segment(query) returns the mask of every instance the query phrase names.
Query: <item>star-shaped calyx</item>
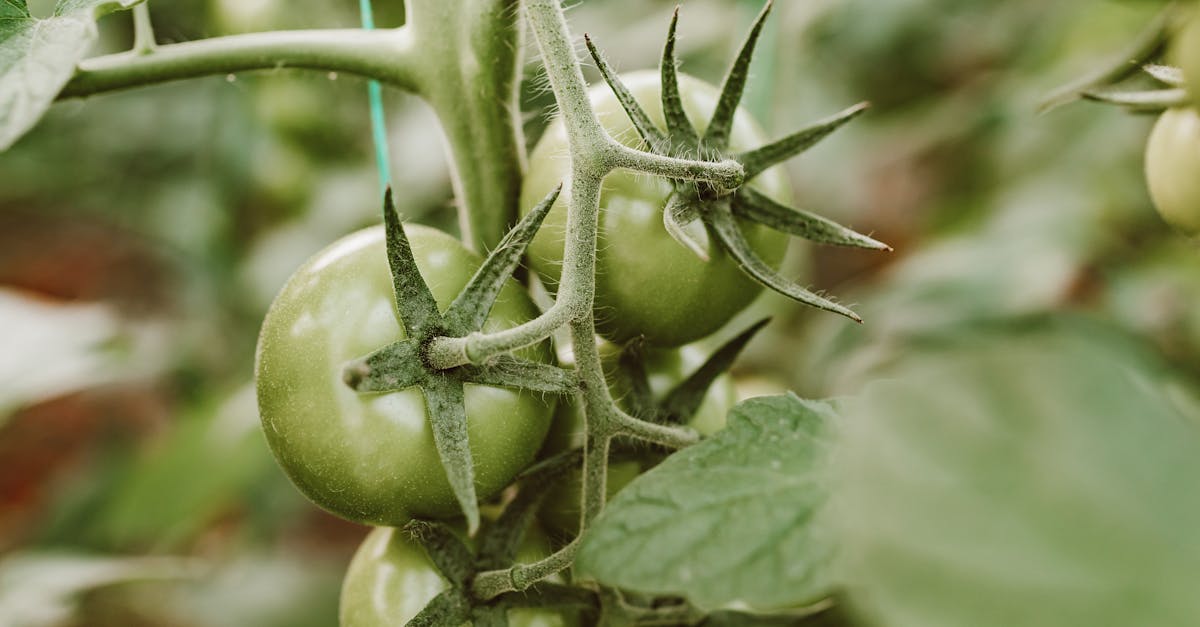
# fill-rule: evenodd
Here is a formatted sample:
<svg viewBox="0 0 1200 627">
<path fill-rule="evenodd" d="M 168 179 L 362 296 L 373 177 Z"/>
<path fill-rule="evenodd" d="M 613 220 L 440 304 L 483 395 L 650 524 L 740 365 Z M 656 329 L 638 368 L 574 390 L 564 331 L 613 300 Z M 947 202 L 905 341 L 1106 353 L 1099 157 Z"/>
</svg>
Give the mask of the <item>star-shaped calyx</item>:
<svg viewBox="0 0 1200 627">
<path fill-rule="evenodd" d="M 540 464 L 522 477 L 517 495 L 494 522 L 489 523 L 471 546 L 443 522 L 412 521 L 403 529 L 424 549 L 434 566 L 449 585 L 408 622 L 408 626 L 477 625 L 507 626 L 507 611 L 518 608 L 568 608 L 576 612 L 592 612 L 597 603 L 594 593 L 586 589 L 542 581 L 523 591 L 503 594 L 490 599 L 482 599 L 472 594 L 471 585 L 477 573 L 506 569 L 513 565 L 525 534 L 533 524 L 537 510 L 548 493 L 550 484 L 577 460 L 569 456 L 558 456 Z"/>
<path fill-rule="evenodd" d="M 674 188 L 663 210 L 664 226 L 674 239 L 707 262 L 709 237 L 715 238 L 749 276 L 772 289 L 802 303 L 862 321 L 853 311 L 818 295 L 782 277 L 753 250 L 740 228 L 737 219 L 748 220 L 820 243 L 891 251 L 889 246 L 818 215 L 788 207 L 745 185 L 735 190 L 726 190 L 692 180 L 671 179 Z M 584 37 L 596 65 L 622 105 L 650 152 L 662 155 L 704 155 L 711 160 L 734 159 L 743 165 L 747 182 L 770 167 L 798 155 L 867 109 L 867 103 L 858 104 L 779 140 L 746 152 L 729 153 L 729 138 L 736 110 L 743 94 L 754 49 L 771 6 L 769 1 L 758 17 L 723 82 L 717 105 L 702 135 L 696 130 L 683 108 L 676 69 L 675 45 L 678 7 L 672 18 L 660 66 L 662 106 L 667 128 L 665 132 L 657 127 L 623 84 L 590 39 Z"/>
<path fill-rule="evenodd" d="M 432 367 L 426 358 L 427 345 L 436 337 L 462 337 L 480 330 L 503 286 L 510 277 L 558 195 L 558 187 L 511 230 L 445 311 L 441 312 L 414 259 L 412 249 L 394 205 L 390 188 L 385 195 L 384 214 L 388 260 L 392 275 L 397 309 L 407 337 L 346 365 L 342 373 L 345 383 L 359 393 L 391 392 L 418 386 L 422 391 L 439 456 L 472 534 L 479 525 L 479 512 L 474 483 L 474 473 L 468 438 L 464 383 L 511 387 L 546 393 L 564 393 L 576 387 L 573 374 L 556 366 L 535 362 L 512 355 L 495 356 L 486 363 L 439 370 Z"/>
<path fill-rule="evenodd" d="M 771 318 L 764 318 L 726 342 L 710 355 L 701 366 L 675 385 L 659 400 L 654 400 L 644 359 L 645 347 L 644 342 L 635 340 L 625 345 L 618 357 L 619 366 L 616 376 L 620 378 L 619 387 L 630 391 L 622 400 L 634 417 L 651 422 L 662 424 L 687 425 L 699 409 L 710 387 L 717 378 L 729 370 L 741 352 L 753 337 L 768 324 Z"/>
</svg>

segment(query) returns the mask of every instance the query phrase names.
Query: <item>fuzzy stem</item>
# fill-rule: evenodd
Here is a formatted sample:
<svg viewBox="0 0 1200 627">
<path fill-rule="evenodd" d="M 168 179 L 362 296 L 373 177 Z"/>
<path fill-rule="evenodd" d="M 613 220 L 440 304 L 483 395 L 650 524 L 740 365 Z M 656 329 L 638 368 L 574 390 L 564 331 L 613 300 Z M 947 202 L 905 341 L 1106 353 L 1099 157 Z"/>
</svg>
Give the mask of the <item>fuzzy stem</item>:
<svg viewBox="0 0 1200 627">
<path fill-rule="evenodd" d="M 236 35 L 158 46 L 149 54 L 122 53 L 97 57 L 81 62 L 75 75 L 59 94 L 59 98 L 71 98 L 195 77 L 253 70 L 265 70 L 289 67 L 341 72 L 363 76 L 406 89 L 415 90 L 415 58 L 410 35 L 405 28 L 386 30 L 366 31 L 359 29 L 345 29 L 282 31 Z"/>
</svg>

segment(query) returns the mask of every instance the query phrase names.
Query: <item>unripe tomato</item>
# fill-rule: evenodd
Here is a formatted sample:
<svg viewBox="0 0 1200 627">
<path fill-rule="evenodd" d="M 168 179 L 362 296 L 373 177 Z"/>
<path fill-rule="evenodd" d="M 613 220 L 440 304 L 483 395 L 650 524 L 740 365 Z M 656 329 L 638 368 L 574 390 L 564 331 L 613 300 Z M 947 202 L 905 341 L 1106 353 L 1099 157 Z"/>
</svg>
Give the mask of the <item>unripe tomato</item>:
<svg viewBox="0 0 1200 627">
<path fill-rule="evenodd" d="M 598 332 L 609 339 L 620 343 L 642 335 L 649 344 L 668 347 L 679 346 L 707 336 L 725 324 L 760 292 L 762 286 L 741 272 L 737 263 L 712 240 L 707 263 L 675 241 L 663 226 L 663 209 L 673 188 L 667 179 L 617 170 L 604 179 L 600 205 L 595 304 Z M 570 197 L 570 162 L 565 129 L 560 118 L 552 123 L 533 150 L 520 204 L 527 211 L 561 181 L 565 188 L 530 247 L 531 265 L 553 288 L 560 277 L 566 226 L 566 199 Z M 598 84 L 588 92 L 599 119 L 611 136 L 634 148 L 641 142 L 630 120 L 607 84 Z M 688 117 L 703 130 L 718 100 L 718 88 L 687 75 L 679 75 L 680 91 Z M 658 72 L 642 71 L 620 76 L 659 128 L 665 128 Z M 767 263 L 778 267 L 785 251 L 789 236 L 758 224 L 739 221 L 747 239 Z M 732 130 L 729 149 L 734 152 L 760 147 L 767 140 L 746 111 L 738 110 Z M 774 167 L 755 178 L 750 185 L 784 204 L 790 204 L 790 190 L 782 168 Z"/>
<path fill-rule="evenodd" d="M 392 393 L 358 394 L 342 381 L 343 364 L 406 337 L 397 312 L 382 227 L 373 227 L 348 235 L 312 257 L 289 279 L 266 315 L 259 338 L 256 373 L 259 408 L 265 435 L 278 461 L 297 487 L 319 506 L 350 520 L 372 524 L 403 524 L 412 516 L 443 517 L 456 515 L 459 509 L 436 450 L 422 392 L 416 387 Z M 498 387 L 467 385 L 465 390 L 469 437 L 478 497 L 484 499 L 498 492 L 534 459 L 550 424 L 555 402 L 552 396 Z M 426 226 L 406 225 L 415 260 L 440 307 L 447 307 L 482 261 L 451 236 Z M 517 283 L 511 282 L 501 293 L 484 327 L 485 332 L 511 327 L 538 314 L 536 308 Z M 523 357 L 549 362 L 553 356 L 545 343 L 522 352 Z"/>
<path fill-rule="evenodd" d="M 1145 167 L 1148 186 L 1153 202 L 1164 220 L 1188 236 L 1200 236 L 1200 114 L 1194 108 L 1171 109 L 1162 114 L 1152 130 L 1146 150 Z"/>
</svg>

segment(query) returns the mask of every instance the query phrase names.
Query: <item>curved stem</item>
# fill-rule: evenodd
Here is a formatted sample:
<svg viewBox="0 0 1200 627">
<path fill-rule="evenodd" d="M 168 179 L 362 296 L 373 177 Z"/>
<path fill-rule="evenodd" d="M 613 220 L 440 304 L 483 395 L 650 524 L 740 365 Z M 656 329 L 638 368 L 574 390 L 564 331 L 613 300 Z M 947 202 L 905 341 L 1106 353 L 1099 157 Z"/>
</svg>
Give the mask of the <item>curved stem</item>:
<svg viewBox="0 0 1200 627">
<path fill-rule="evenodd" d="M 147 3 L 143 2 L 133 8 L 133 14 L 135 37 L 132 53 L 140 55 L 148 54 L 154 51 L 157 45 Z"/>
<path fill-rule="evenodd" d="M 612 418 L 613 429 L 617 434 L 625 435 L 675 449 L 685 448 L 699 441 L 699 434 L 693 429 L 653 423 L 638 419 L 621 412 L 616 412 Z"/>
<path fill-rule="evenodd" d="M 123 53 L 97 57 L 81 62 L 75 75 L 59 94 L 59 98 L 81 97 L 106 92 L 188 78 L 244 71 L 290 67 L 342 72 L 374 79 L 412 91 L 417 91 L 415 59 L 410 34 L 405 28 L 369 31 L 353 29 L 282 31 L 236 35 L 158 46 L 151 52 L 143 54 Z"/>
<path fill-rule="evenodd" d="M 605 151 L 605 164 L 610 168 L 623 168 L 671 178 L 707 181 L 727 190 L 737 189 L 744 181 L 744 169 L 738 161 L 728 159 L 716 162 L 682 159 L 636 150 L 610 140 Z"/>
<path fill-rule="evenodd" d="M 577 538 L 561 549 L 541 560 L 528 564 L 518 564 L 506 569 L 486 571 L 477 574 L 471 586 L 473 594 L 479 599 L 487 600 L 506 593 L 524 591 L 539 581 L 563 570 L 570 566 L 578 549 L 579 539 Z"/>
<path fill-rule="evenodd" d="M 476 363 L 483 363 L 492 357 L 528 346 L 544 340 L 569 321 L 572 311 L 564 305 L 564 301 L 560 299 L 552 307 L 535 318 L 512 328 L 486 334 L 477 332 L 460 338 L 442 337 L 436 338 L 428 345 L 426 357 L 432 366 L 439 369 L 446 369 Z"/>
</svg>

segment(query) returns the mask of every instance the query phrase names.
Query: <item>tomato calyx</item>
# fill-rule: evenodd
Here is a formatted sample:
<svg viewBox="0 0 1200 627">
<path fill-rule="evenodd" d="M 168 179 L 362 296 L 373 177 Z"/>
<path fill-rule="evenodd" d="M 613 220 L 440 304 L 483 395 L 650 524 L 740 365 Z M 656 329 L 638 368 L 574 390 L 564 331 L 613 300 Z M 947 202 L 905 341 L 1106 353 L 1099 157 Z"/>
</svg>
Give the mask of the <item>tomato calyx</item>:
<svg viewBox="0 0 1200 627">
<path fill-rule="evenodd" d="M 706 262 L 709 258 L 710 241 L 715 239 L 738 263 L 743 272 L 764 285 L 799 302 L 861 321 L 857 314 L 782 277 L 752 249 L 735 218 L 747 219 L 781 231 L 821 243 L 890 251 L 890 246 L 825 218 L 778 203 L 745 185 L 727 190 L 711 184 L 672 178 L 673 190 L 663 210 L 664 227 L 674 239 Z M 667 130 L 659 130 L 606 61 L 590 38 L 585 35 L 585 42 L 600 71 L 650 151 L 664 156 L 686 155 L 716 161 L 732 158 L 743 165 L 747 182 L 768 168 L 803 152 L 866 110 L 868 105 L 863 102 L 779 140 L 749 151 L 728 155 L 730 130 L 747 81 L 752 54 L 772 5 L 769 1 L 757 18 L 723 82 L 717 105 L 702 135 L 684 112 L 676 69 L 675 46 L 678 8 L 673 15 L 660 65 L 662 104 Z"/>
<path fill-rule="evenodd" d="M 563 393 L 574 389 L 574 375 L 564 369 L 506 354 L 483 364 L 440 370 L 433 368 L 427 357 L 429 344 L 438 337 L 461 337 L 480 330 L 500 293 L 560 191 L 556 189 L 507 234 L 443 314 L 416 264 L 411 245 L 397 212 L 389 189 L 384 196 L 384 216 L 388 261 L 392 274 L 395 304 L 408 338 L 383 347 L 344 366 L 343 381 L 358 393 L 391 392 L 419 385 L 424 396 L 438 454 L 472 534 L 479 526 L 479 511 L 474 482 L 474 470 L 468 439 L 464 387 L 467 383 L 512 387 L 550 393 Z"/>
<path fill-rule="evenodd" d="M 413 520 L 402 528 L 424 549 L 433 565 L 449 583 L 449 587 L 431 600 L 421 612 L 410 621 L 410 625 L 507 624 L 506 613 L 512 608 L 572 608 L 582 611 L 594 611 L 598 604 L 596 594 L 586 589 L 542 581 L 519 593 L 506 593 L 485 600 L 472 592 L 472 585 L 477 574 L 512 567 L 526 532 L 533 525 L 536 513 L 546 494 L 546 485 L 556 479 L 573 459 L 563 455 L 526 472 L 522 477 L 518 494 L 505 508 L 502 514 L 481 532 L 474 550 L 447 525 L 441 522 Z"/>
<path fill-rule="evenodd" d="M 729 370 L 749 341 L 771 321 L 769 317 L 758 321 L 719 347 L 693 372 L 670 389 L 661 400 L 655 401 L 651 392 L 649 377 L 644 360 L 644 343 L 636 340 L 623 347 L 618 358 L 618 376 L 625 378 L 623 388 L 630 391 L 626 399 L 630 412 L 634 417 L 656 423 L 682 425 L 688 424 L 699 409 L 710 387 L 716 379 Z"/>
</svg>

